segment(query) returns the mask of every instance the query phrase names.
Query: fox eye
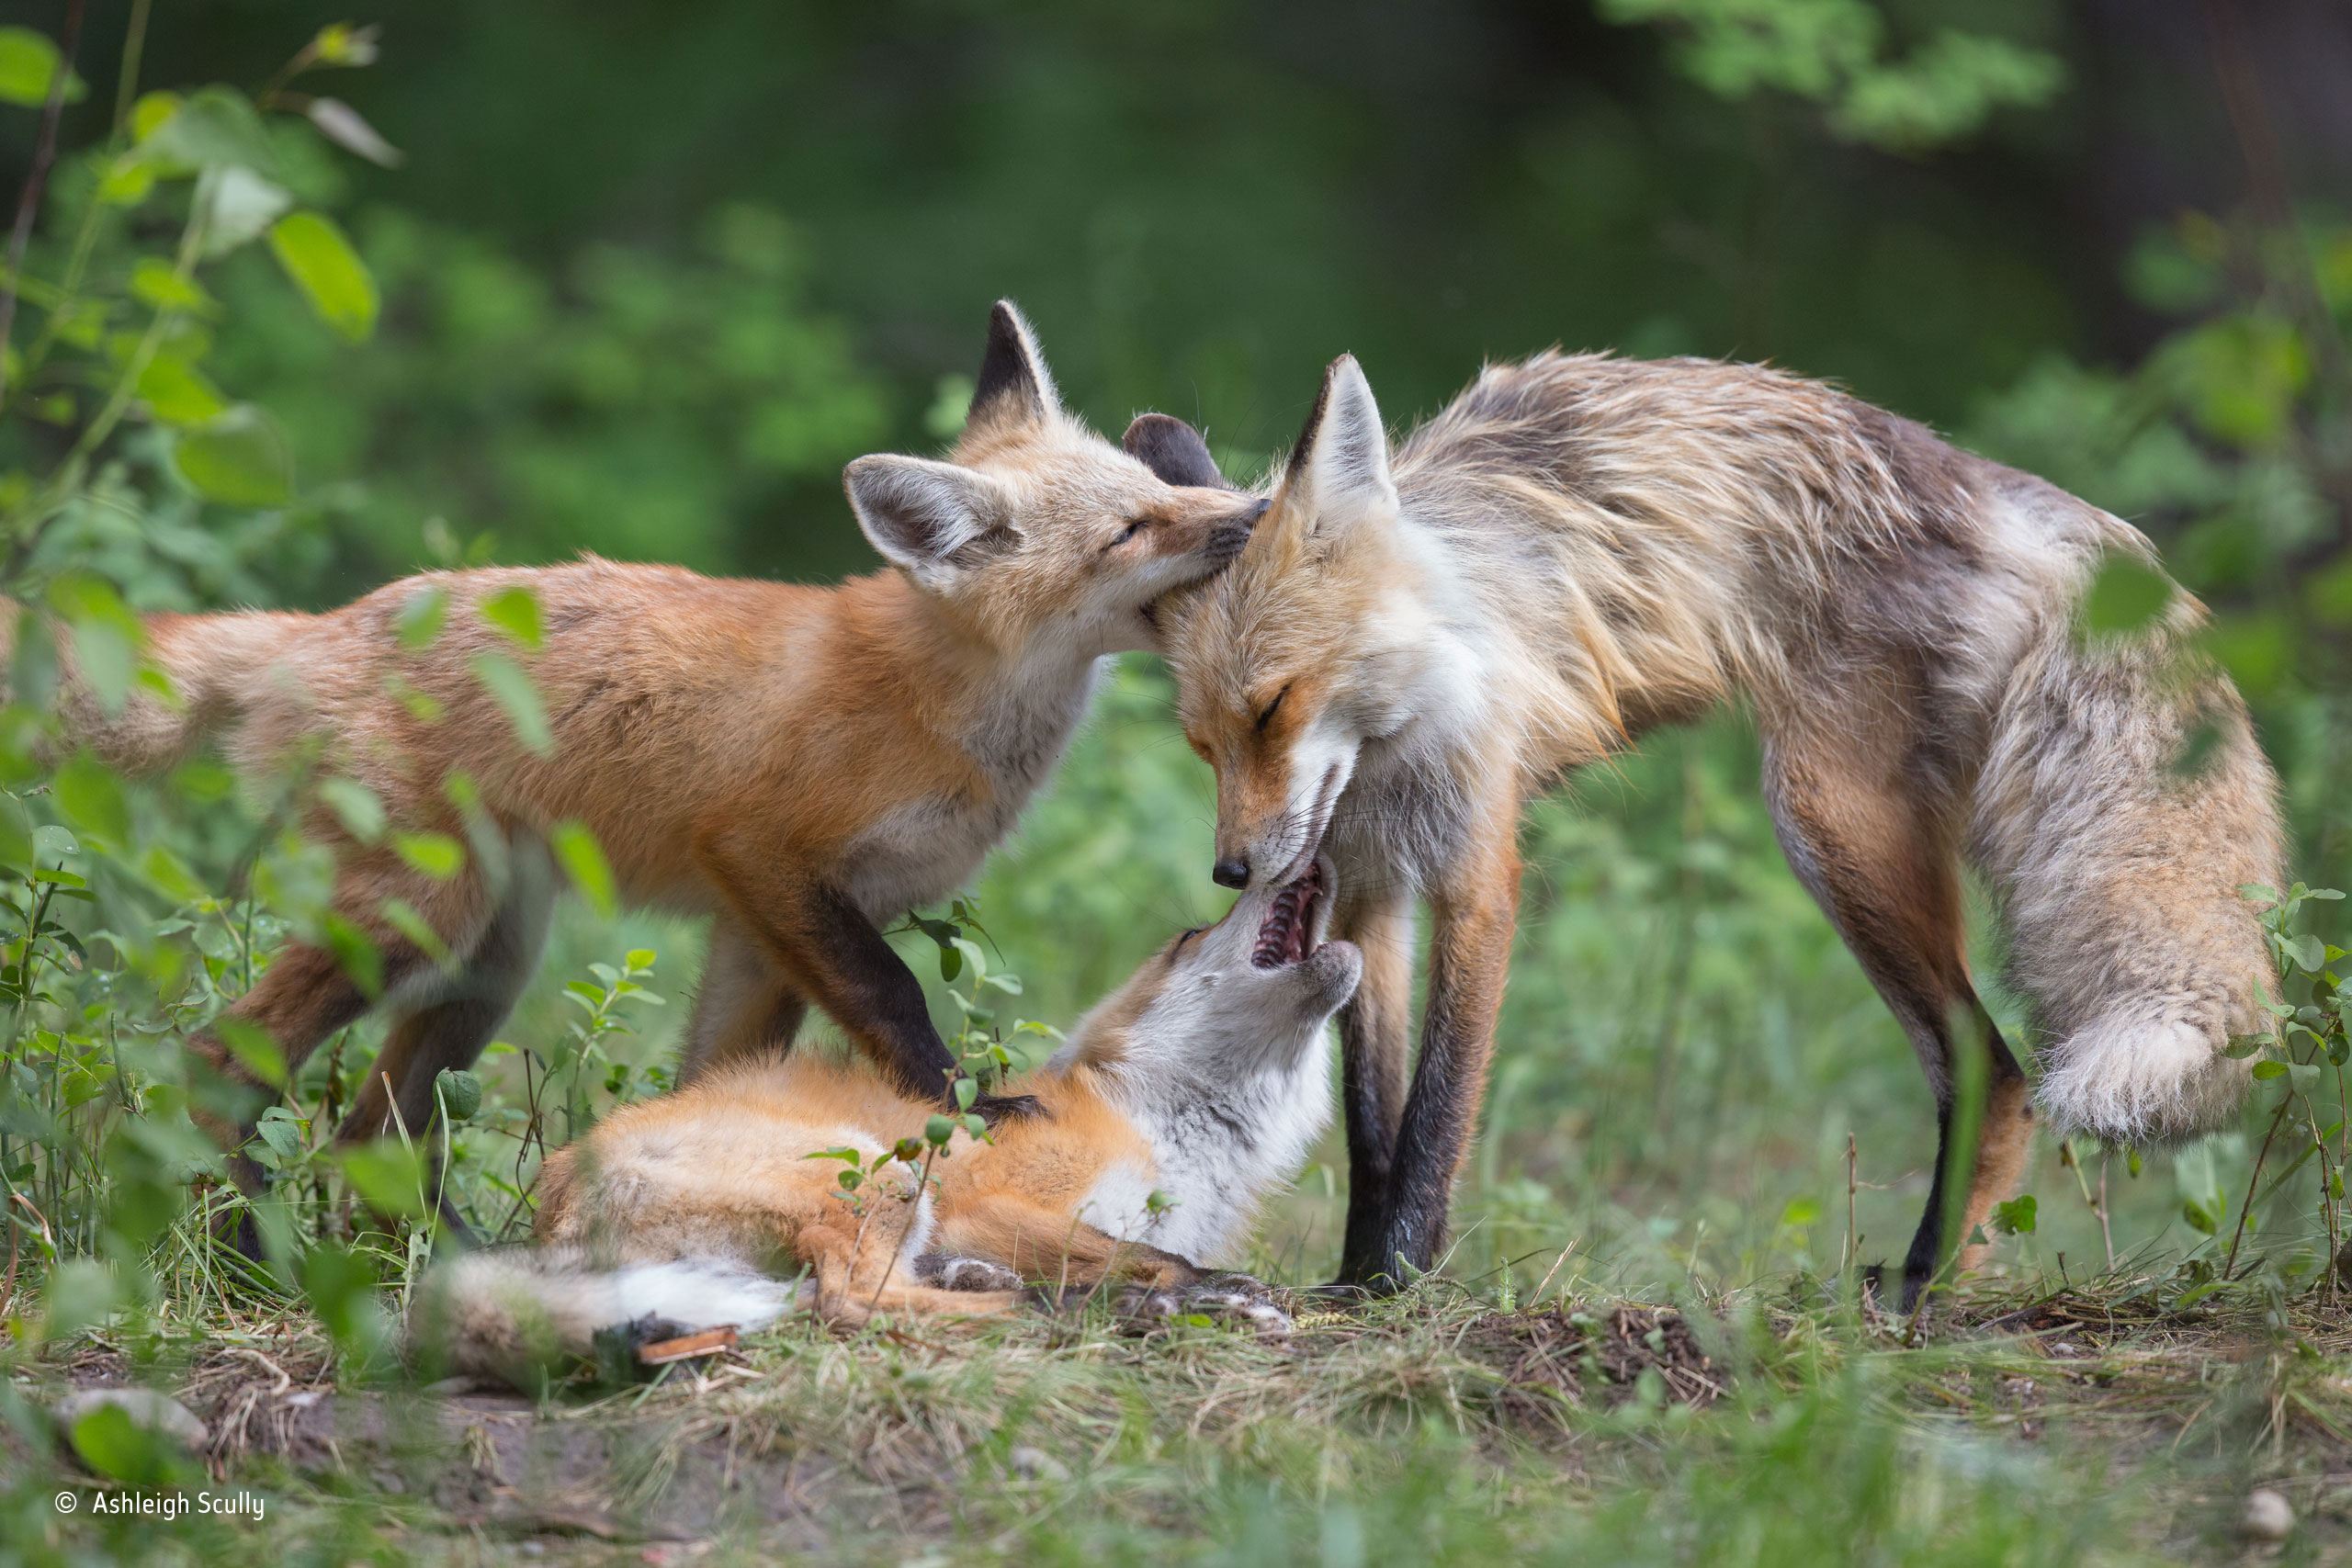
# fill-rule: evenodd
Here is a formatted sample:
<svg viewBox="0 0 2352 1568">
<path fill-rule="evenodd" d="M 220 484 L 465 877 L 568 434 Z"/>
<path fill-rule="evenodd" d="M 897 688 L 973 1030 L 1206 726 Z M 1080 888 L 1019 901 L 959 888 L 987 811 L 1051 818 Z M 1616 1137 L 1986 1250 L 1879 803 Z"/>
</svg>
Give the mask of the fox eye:
<svg viewBox="0 0 2352 1568">
<path fill-rule="evenodd" d="M 1184 944 L 1193 938 L 1201 934 L 1207 928 L 1196 927 L 1183 931 L 1176 940 L 1171 949 L 1171 955 L 1182 951 Z"/>
<path fill-rule="evenodd" d="M 1281 705 L 1290 688 L 1286 685 L 1256 718 L 1256 729 L 1262 734 Z"/>
<path fill-rule="evenodd" d="M 1129 520 L 1114 542 L 1114 546 L 1118 544 L 1124 544 L 1135 536 L 1148 525 L 1148 519 L 1138 518 Z"/>
</svg>

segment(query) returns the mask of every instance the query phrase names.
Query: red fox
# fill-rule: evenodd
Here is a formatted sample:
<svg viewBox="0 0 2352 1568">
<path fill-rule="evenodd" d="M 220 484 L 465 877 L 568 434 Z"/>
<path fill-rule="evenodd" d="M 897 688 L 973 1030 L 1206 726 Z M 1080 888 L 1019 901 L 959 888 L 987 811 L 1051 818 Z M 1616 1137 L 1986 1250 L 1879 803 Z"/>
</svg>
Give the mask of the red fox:
<svg viewBox="0 0 2352 1568">
<path fill-rule="evenodd" d="M 1764 744 L 1764 790 L 1785 852 L 1910 1036 L 1936 1097 L 1941 1140 L 1927 1210 L 1903 1267 L 1906 1308 L 1944 1264 L 1948 1184 L 1962 1239 L 2021 1175 L 2033 1118 L 2022 1069 L 1977 1000 L 1964 959 L 1959 859 L 1973 863 L 1996 894 L 2042 1042 L 2039 1104 L 2057 1128 L 2129 1144 L 2184 1138 L 2224 1122 L 2249 1080 L 2227 1038 L 2256 1027 L 2269 970 L 2256 920 L 2234 889 L 2280 880 L 2276 783 L 2234 688 L 2193 649 L 2204 609 L 2177 590 L 2155 626 L 2131 637 L 2082 636 L 2076 606 L 2106 555 L 2154 566 L 2153 547 L 2129 525 L 2036 479 L 1954 449 L 1925 429 L 1815 383 L 1756 366 L 1551 354 L 1490 368 L 1396 454 L 1356 362 L 1334 362 L 1299 441 L 1270 482 L 1272 510 L 1231 570 L 1164 608 L 1185 732 L 1217 774 L 1216 881 L 1279 884 L 1327 850 L 1347 883 L 1335 930 L 1364 949 L 1365 981 L 1340 1021 L 1351 1188 L 1342 1279 L 1370 1287 L 1431 1266 L 1443 1239 L 1450 1189 L 1479 1100 L 1511 945 L 1521 871 L 1513 839 L 1521 804 L 1569 770 L 1737 694 L 1752 705 Z M 1421 1046 L 1409 1093 L 1404 1085 L 1415 895 L 1435 920 Z M 1955 1135 L 1965 1052 L 1982 1052 L 1986 1091 L 1973 1147 Z"/>
<path fill-rule="evenodd" d="M 1355 990 L 1362 957 L 1349 942 L 1325 940 L 1336 884 L 1328 863 L 1287 886 L 1248 892 L 1217 926 L 1179 935 L 1086 1017 L 1049 1063 L 1017 1086 L 1050 1113 L 1004 1122 L 985 1144 L 957 1134 L 922 1187 L 917 1165 L 889 1162 L 860 1204 L 845 1200 L 825 1152 L 846 1147 L 867 1162 L 926 1123 L 933 1098 L 905 1094 L 870 1070 L 801 1055 L 718 1066 L 685 1090 L 623 1109 L 548 1162 L 534 1247 L 468 1253 L 430 1276 L 410 1323 L 413 1349 L 459 1372 L 519 1381 L 559 1353 L 584 1354 L 604 1328 L 655 1339 L 724 1325 L 754 1327 L 805 1303 L 835 1323 L 856 1324 L 871 1314 L 971 1314 L 1012 1311 L 1026 1286 L 1125 1289 L 1125 1310 L 1232 1309 L 1273 1326 L 1285 1320 L 1254 1280 L 1208 1275 L 1191 1259 L 1215 1257 L 1242 1235 L 1260 1200 L 1295 1173 L 1329 1117 L 1329 1067 L 1321 1047 L 1331 1015 Z"/>
<path fill-rule="evenodd" d="M 264 775 L 304 746 L 320 748 L 325 768 L 371 788 L 397 827 L 469 837 L 476 852 L 463 873 L 438 881 L 382 842 L 359 842 L 322 807 L 307 828 L 340 852 L 333 907 L 381 953 L 384 1003 L 396 1019 L 344 1136 L 428 1124 L 436 1074 L 474 1061 L 537 965 L 555 883 L 544 835 L 570 818 L 594 830 L 626 898 L 716 917 L 688 1035 L 686 1077 L 766 1047 L 786 1047 L 810 1003 L 823 1009 L 906 1096 L 938 1100 L 955 1068 L 915 981 L 877 925 L 956 889 L 1012 827 L 1080 721 L 1106 655 L 1151 645 L 1154 601 L 1219 570 L 1237 555 L 1264 504 L 1223 490 L 1170 485 L 1063 412 L 1027 322 L 1000 302 L 964 433 L 948 461 L 871 455 L 847 466 L 845 491 L 862 529 L 891 568 L 832 589 L 704 578 L 679 569 L 606 562 L 424 574 L 390 584 L 334 613 L 149 616 L 146 656 L 170 678 L 178 705 L 141 694 L 113 716 L 73 681 L 63 700 L 66 738 L 121 769 L 154 770 L 219 728 L 241 773 Z M 290 1066 L 372 1004 L 332 951 L 300 943 L 280 954 L 231 1015 L 267 1032 Z M 479 656 L 506 644 L 477 611 L 490 597 L 519 587 L 535 594 L 545 626 L 543 650 L 527 658 L 554 741 L 546 756 L 528 749 L 475 671 Z M 1156 415 L 1138 423 L 1135 443 L 1175 467 L 1198 434 Z M 431 611 L 446 628 L 424 649 L 405 647 L 402 631 Z M 448 956 L 439 960 L 387 912 L 420 916 Z M 233 1077 L 242 1071 L 209 1034 L 190 1043 Z"/>
</svg>

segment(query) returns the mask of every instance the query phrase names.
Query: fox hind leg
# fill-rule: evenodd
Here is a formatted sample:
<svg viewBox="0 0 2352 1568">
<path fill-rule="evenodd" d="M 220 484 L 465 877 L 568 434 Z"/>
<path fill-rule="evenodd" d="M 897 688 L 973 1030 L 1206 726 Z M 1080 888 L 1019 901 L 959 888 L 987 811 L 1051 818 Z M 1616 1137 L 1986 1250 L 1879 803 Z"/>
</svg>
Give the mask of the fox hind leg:
<svg viewBox="0 0 2352 1568">
<path fill-rule="evenodd" d="M 808 999 L 789 983 L 759 940 L 739 920 L 725 912 L 715 918 L 702 976 L 693 1007 L 680 1067 L 680 1083 L 691 1083 L 716 1066 L 766 1052 L 788 1050 L 808 1010 Z"/>
<path fill-rule="evenodd" d="M 1857 753 L 1868 749 L 1775 739 L 1767 746 L 1766 796 L 1785 853 L 1909 1036 L 1937 1100 L 1939 1149 L 1927 1207 L 1904 1263 L 1903 1308 L 1909 1311 L 1943 1265 L 1948 1218 L 1966 1238 L 2022 1177 L 2033 1123 L 2023 1071 L 1973 991 L 1965 964 L 1962 908 L 1954 834 L 1910 772 Z M 1965 1137 L 1962 1091 L 1978 1075 L 1962 1053 L 1979 1054 L 1983 1095 L 1973 1141 Z M 1964 1173 L 1968 1191 L 1955 1208 L 1951 1188 Z M 1963 1247 L 1961 1265 L 1973 1265 L 1983 1249 Z"/>
</svg>

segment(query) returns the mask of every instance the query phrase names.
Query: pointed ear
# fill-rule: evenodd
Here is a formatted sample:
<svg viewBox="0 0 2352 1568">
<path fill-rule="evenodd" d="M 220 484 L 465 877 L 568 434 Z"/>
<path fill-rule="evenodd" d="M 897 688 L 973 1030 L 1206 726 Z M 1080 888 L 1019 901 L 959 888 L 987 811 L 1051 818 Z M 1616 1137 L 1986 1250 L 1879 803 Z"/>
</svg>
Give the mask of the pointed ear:
<svg viewBox="0 0 2352 1568">
<path fill-rule="evenodd" d="M 1285 465 L 1283 488 L 1307 504 L 1318 526 L 1347 522 L 1374 506 L 1396 507 L 1396 496 L 1389 468 L 1387 434 L 1368 382 L 1352 355 L 1342 355 L 1329 367 L 1317 400 Z"/>
<path fill-rule="evenodd" d="M 1042 422 L 1058 410 L 1057 395 L 1029 324 L 1010 300 L 999 300 L 992 310 L 987 344 L 971 401 L 967 423 L 1010 419 L 1022 423 Z"/>
<path fill-rule="evenodd" d="M 1230 490 L 1235 489 L 1219 471 L 1201 434 L 1186 423 L 1163 413 L 1148 412 L 1136 417 L 1123 437 L 1123 448 L 1167 485 Z"/>
<path fill-rule="evenodd" d="M 864 534 L 886 558 L 908 570 L 922 587 L 944 592 L 963 569 L 975 564 L 989 545 L 1017 543 L 1020 536 L 1010 525 L 1011 504 L 999 484 L 984 474 L 949 463 L 892 455 L 872 455 L 854 460 L 844 470 L 844 487 Z"/>
</svg>

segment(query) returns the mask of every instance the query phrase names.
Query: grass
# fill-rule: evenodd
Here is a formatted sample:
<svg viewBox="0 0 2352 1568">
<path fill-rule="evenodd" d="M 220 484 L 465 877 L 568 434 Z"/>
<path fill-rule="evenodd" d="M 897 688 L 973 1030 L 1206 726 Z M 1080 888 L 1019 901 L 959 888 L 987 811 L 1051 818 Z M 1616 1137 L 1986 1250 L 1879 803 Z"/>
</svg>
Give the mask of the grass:
<svg viewBox="0 0 2352 1568">
<path fill-rule="evenodd" d="M 264 1498 L 262 1520 L 130 1521 L 93 1515 L 93 1484 L 22 1432 L 10 1440 L 0 1559 L 55 1562 L 107 1557 L 366 1561 L 1234 1562 L 1361 1564 L 1420 1562 L 2054 1563 L 2237 1561 L 2249 1548 L 2238 1525 L 2251 1488 L 2281 1491 L 2300 1521 L 2278 1561 L 2325 1562 L 2352 1547 L 2352 1343 L 2338 1314 L 2158 1311 L 2115 1281 L 2098 1292 L 1983 1285 L 1962 1292 L 1921 1347 L 1850 1301 L 1689 1287 L 1681 1304 L 1631 1308 L 1571 1292 L 1516 1312 L 1451 1281 L 1430 1280 L 1402 1299 L 1348 1314 L 1310 1313 L 1282 1338 L 1190 1324 L 1138 1335 L 1098 1311 L 963 1329 L 882 1325 L 840 1339 L 803 1323 L 751 1340 L 741 1354 L 639 1389 L 563 1389 L 544 1402 L 335 1382 L 324 1337 L 296 1314 L 176 1325 L 148 1339 L 85 1336 L 18 1366 L 11 1388 L 29 1404 L 70 1383 L 150 1378 L 175 1387 L 214 1428 L 203 1488 Z M 85 1499 L 68 1517 L 51 1500 L 61 1487 Z"/>
</svg>

